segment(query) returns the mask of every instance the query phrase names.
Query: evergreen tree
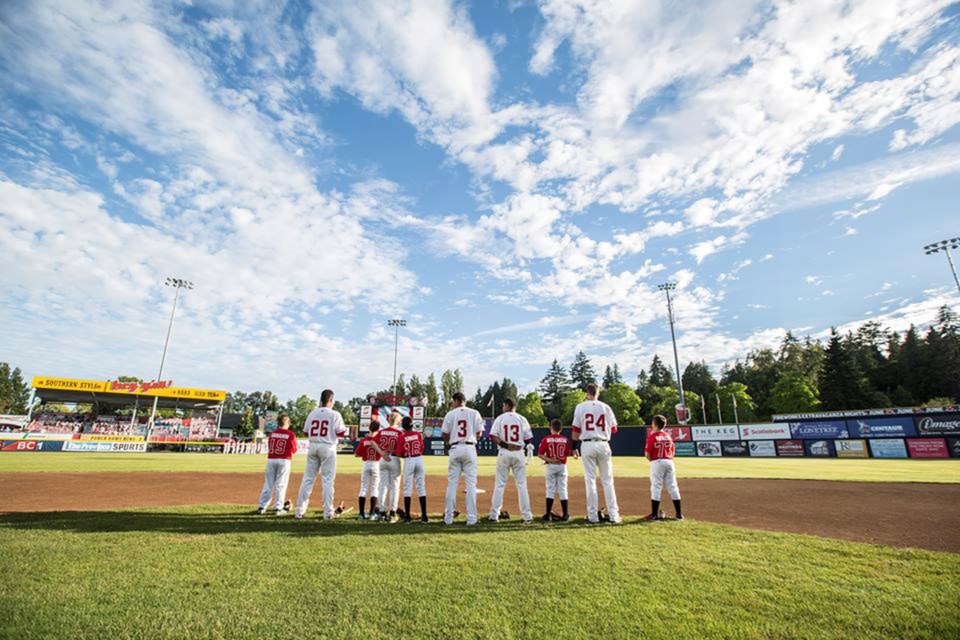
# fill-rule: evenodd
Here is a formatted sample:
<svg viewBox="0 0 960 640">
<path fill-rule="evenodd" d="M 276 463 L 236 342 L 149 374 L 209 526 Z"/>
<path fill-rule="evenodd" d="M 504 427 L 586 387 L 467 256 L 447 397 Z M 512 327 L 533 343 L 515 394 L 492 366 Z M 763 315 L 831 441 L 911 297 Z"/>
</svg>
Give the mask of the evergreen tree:
<svg viewBox="0 0 960 640">
<path fill-rule="evenodd" d="M 541 395 L 547 404 L 559 410 L 564 396 L 569 389 L 570 381 L 564 368 L 554 359 L 546 374 L 540 383 L 540 389 Z"/>
<path fill-rule="evenodd" d="M 602 388 L 608 388 L 613 385 L 622 383 L 622 378 L 617 364 L 615 362 L 612 366 L 608 364 L 605 369 L 602 384 Z"/>
<path fill-rule="evenodd" d="M 649 370 L 649 384 L 654 386 L 663 387 L 671 387 L 676 385 L 672 372 L 661 360 L 658 355 L 655 355 L 651 363 Z"/>
<path fill-rule="evenodd" d="M 573 386 L 585 390 L 588 384 L 597 382 L 597 376 L 589 360 L 583 351 L 579 351 L 576 355 L 573 362 L 570 367 L 570 374 L 569 379 Z"/>
<path fill-rule="evenodd" d="M 828 344 L 820 393 L 823 410 L 839 410 L 869 408 L 864 406 L 867 402 L 866 381 L 853 352 L 834 328 Z"/>
<path fill-rule="evenodd" d="M 427 406 L 426 410 L 427 415 L 435 417 L 443 414 L 446 412 L 441 410 L 439 397 L 439 392 L 437 387 L 435 375 L 432 371 L 428 377 L 425 386 L 425 391 L 427 399 Z"/>
<path fill-rule="evenodd" d="M 682 376 L 683 387 L 686 392 L 688 390 L 693 391 L 702 396 L 710 394 L 714 392 L 718 385 L 705 361 L 689 363 L 685 369 Z"/>
</svg>

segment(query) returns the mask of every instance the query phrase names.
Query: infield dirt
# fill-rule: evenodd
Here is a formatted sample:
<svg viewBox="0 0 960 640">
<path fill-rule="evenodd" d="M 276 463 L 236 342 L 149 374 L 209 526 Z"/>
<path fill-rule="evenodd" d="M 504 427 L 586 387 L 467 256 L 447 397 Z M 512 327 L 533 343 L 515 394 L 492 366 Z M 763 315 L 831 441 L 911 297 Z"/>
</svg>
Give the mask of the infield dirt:
<svg viewBox="0 0 960 640">
<path fill-rule="evenodd" d="M 781 480 L 685 479 L 681 485 L 685 515 L 695 519 L 765 530 L 800 533 L 888 545 L 960 553 L 960 484 L 889 483 Z M 113 472 L 107 473 L 0 473 L 0 484 L 4 489 L 0 504 L 0 512 L 65 511 L 99 509 L 104 510 L 201 504 L 247 504 L 253 509 L 262 484 L 262 475 L 247 473 L 170 473 Z M 649 482 L 644 478 L 621 478 L 615 483 L 622 515 L 643 515 L 649 511 Z M 355 507 L 359 475 L 338 475 L 335 498 Z M 428 476 L 429 512 L 441 513 L 446 477 Z M 583 515 L 585 487 L 581 478 L 570 478 L 571 513 L 575 517 Z M 543 515 L 544 503 L 543 478 L 532 478 L 528 485 L 535 516 Z M 487 491 L 477 497 L 481 517 L 489 511 L 494 478 L 482 475 L 478 487 Z M 504 507 L 516 516 L 516 494 L 512 480 L 508 484 Z M 321 496 L 319 477 L 311 501 L 311 515 L 316 515 Z M 288 498 L 295 499 L 301 476 L 293 473 L 288 490 Z M 669 496 L 664 492 L 663 511 L 672 516 Z M 462 482 L 457 508 L 463 510 Z"/>
</svg>

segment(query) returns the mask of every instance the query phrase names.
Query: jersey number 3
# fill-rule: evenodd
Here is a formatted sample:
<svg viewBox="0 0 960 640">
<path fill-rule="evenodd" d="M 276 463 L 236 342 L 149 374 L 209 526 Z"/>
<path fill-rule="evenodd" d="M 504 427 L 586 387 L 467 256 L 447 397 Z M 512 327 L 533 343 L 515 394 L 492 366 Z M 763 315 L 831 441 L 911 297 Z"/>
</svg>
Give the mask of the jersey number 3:
<svg viewBox="0 0 960 640">
<path fill-rule="evenodd" d="M 467 422 L 464 420 L 458 420 L 457 423 L 458 426 L 457 435 L 458 438 L 467 438 Z"/>
</svg>

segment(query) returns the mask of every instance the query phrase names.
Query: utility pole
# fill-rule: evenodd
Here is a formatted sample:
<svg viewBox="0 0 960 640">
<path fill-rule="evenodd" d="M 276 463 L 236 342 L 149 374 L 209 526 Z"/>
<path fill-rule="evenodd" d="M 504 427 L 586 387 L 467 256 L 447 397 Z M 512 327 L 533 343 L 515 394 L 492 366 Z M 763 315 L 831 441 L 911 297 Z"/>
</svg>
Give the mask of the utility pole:
<svg viewBox="0 0 960 640">
<path fill-rule="evenodd" d="M 157 378 L 158 383 L 162 379 L 165 360 L 170 338 L 180 290 L 185 288 L 191 290 L 195 287 L 192 282 L 181 279 L 167 277 L 164 284 L 175 288 L 175 294 L 162 354 L 159 372 Z M 145 443 L 149 445 L 149 439 L 155 420 L 158 402 L 158 397 L 155 394 L 150 417 L 145 434 Z"/>
<path fill-rule="evenodd" d="M 397 375 L 398 347 L 398 343 L 399 327 L 406 327 L 407 321 L 404 319 L 392 319 L 388 321 L 388 326 L 391 326 L 395 328 L 395 354 L 393 376 L 393 383 L 392 387 L 394 396 L 398 396 L 396 385 Z"/>
<path fill-rule="evenodd" d="M 682 382 L 682 375 L 680 370 L 674 324 L 674 319 L 670 292 L 676 289 L 676 283 L 670 282 L 658 285 L 658 289 L 666 293 L 668 308 L 668 315 L 672 342 L 679 395 L 679 400 L 684 409 L 684 422 L 686 422 L 686 409 L 684 392 Z"/>
</svg>

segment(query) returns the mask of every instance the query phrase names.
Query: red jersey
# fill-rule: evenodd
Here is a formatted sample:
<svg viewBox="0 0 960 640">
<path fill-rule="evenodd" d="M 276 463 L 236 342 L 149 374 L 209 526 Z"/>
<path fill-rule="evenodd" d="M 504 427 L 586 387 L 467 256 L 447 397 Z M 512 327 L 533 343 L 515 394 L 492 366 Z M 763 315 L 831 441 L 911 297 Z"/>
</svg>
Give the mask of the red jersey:
<svg viewBox="0 0 960 640">
<path fill-rule="evenodd" d="M 378 446 L 383 450 L 392 455 L 396 453 L 398 444 L 403 432 L 393 427 L 388 427 L 378 431 L 375 436 Z"/>
<path fill-rule="evenodd" d="M 278 428 L 269 435 L 268 442 L 268 459 L 291 459 L 292 455 L 298 451 L 296 436 L 290 429 Z"/>
<path fill-rule="evenodd" d="M 661 430 L 662 431 L 651 431 L 647 438 L 645 448 L 645 453 L 649 454 L 651 460 L 664 459 L 674 459 L 675 449 L 673 440 L 669 434 Z"/>
<path fill-rule="evenodd" d="M 380 454 L 369 444 L 376 441 L 376 436 L 366 436 L 360 440 L 354 454 L 359 457 L 364 461 L 379 461 L 381 458 Z"/>
<path fill-rule="evenodd" d="M 398 455 L 405 457 L 414 457 L 423 455 L 424 443 L 422 434 L 413 430 L 406 432 L 402 432 L 402 436 L 398 445 Z"/>
<path fill-rule="evenodd" d="M 558 459 L 565 465 L 570 451 L 570 439 L 561 434 L 550 434 L 543 437 L 539 443 L 538 454 L 553 459 Z"/>
</svg>

